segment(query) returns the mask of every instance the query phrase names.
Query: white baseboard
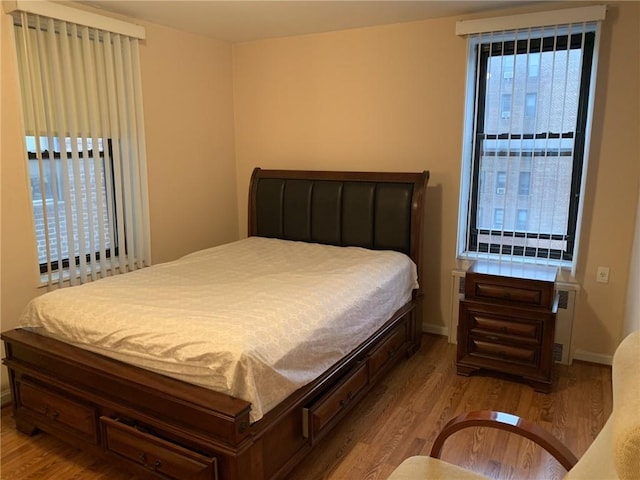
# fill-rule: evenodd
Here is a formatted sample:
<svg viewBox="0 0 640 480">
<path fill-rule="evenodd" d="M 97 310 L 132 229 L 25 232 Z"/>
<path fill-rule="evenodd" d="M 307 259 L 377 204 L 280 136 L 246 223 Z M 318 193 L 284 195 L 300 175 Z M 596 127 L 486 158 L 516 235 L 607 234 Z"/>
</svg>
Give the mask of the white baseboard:
<svg viewBox="0 0 640 480">
<path fill-rule="evenodd" d="M 606 365 L 612 365 L 613 356 L 594 353 L 578 349 L 576 349 L 573 355 L 573 360 L 577 360 L 594 363 Z"/>
<path fill-rule="evenodd" d="M 7 405 L 11 403 L 11 393 L 9 389 L 0 392 L 0 406 L 5 407 L 3 406 Z"/>
<path fill-rule="evenodd" d="M 428 333 L 434 334 L 442 336 L 448 336 L 448 327 L 428 324 L 423 323 L 422 326 L 422 331 Z"/>
</svg>

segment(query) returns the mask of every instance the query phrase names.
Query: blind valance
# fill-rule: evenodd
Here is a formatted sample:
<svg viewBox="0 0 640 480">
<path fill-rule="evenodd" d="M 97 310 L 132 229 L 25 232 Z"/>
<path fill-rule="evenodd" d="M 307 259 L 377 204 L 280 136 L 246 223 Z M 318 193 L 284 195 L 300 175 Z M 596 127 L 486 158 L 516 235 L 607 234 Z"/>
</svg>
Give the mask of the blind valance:
<svg viewBox="0 0 640 480">
<path fill-rule="evenodd" d="M 539 12 L 525 14 L 504 16 L 469 20 L 465 20 L 456 22 L 456 35 L 462 36 L 492 32 L 496 32 L 508 30 L 518 30 L 542 27 L 553 25 L 567 25 L 576 23 L 580 24 L 604 20 L 606 16 L 606 5 L 592 6 Z"/>
</svg>

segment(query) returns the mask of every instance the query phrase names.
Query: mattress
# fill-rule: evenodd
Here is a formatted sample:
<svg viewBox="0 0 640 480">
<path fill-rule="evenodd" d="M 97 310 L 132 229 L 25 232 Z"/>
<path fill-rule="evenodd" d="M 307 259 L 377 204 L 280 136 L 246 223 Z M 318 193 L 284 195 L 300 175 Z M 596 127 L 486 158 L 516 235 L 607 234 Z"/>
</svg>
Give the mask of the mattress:
<svg viewBox="0 0 640 480">
<path fill-rule="evenodd" d="M 405 254 L 389 251 L 376 251 L 355 247 L 339 247 L 256 237 L 249 238 L 190 254 L 178 260 L 70 288 L 53 291 L 32 300 L 21 317 L 22 326 L 73 345 L 168 376 L 243 399 L 251 403 L 250 420 L 256 421 L 297 389 L 312 381 L 356 347 L 387 321 L 394 312 L 410 300 L 412 291 L 417 285 L 416 265 Z"/>
</svg>

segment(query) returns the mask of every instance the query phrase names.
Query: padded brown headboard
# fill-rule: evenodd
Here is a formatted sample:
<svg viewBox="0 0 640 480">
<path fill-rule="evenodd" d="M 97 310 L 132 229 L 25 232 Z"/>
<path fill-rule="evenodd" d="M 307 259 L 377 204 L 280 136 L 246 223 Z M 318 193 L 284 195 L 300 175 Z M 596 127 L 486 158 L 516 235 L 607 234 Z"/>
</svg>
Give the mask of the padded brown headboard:
<svg viewBox="0 0 640 480">
<path fill-rule="evenodd" d="M 395 250 L 409 255 L 417 265 L 420 277 L 422 253 L 422 233 L 424 192 L 430 172 L 412 173 L 263 170 L 257 167 L 252 174 L 249 197 L 249 236 L 259 236 L 342 246 L 356 246 L 373 249 Z"/>
</svg>

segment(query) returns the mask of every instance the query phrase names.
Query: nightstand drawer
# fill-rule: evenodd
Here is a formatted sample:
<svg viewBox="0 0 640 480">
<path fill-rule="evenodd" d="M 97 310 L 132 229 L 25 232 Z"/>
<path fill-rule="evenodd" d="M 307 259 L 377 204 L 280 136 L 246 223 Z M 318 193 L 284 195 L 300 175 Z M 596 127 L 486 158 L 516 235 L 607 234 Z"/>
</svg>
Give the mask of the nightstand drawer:
<svg viewBox="0 0 640 480">
<path fill-rule="evenodd" d="M 536 307 L 549 309 L 553 307 L 555 296 L 555 285 L 553 281 L 545 281 L 534 279 L 515 278 L 482 273 L 474 271 L 466 273 L 465 286 L 465 299 L 515 305 L 523 307 Z"/>
<path fill-rule="evenodd" d="M 537 341 L 540 337 L 541 333 L 541 323 L 529 323 L 503 320 L 501 319 L 491 318 L 485 314 L 472 312 L 470 319 L 471 324 L 470 329 L 471 333 L 490 334 L 494 334 L 521 337 L 525 340 Z"/>
<path fill-rule="evenodd" d="M 475 282 L 474 287 L 473 298 L 481 298 L 493 300 L 500 300 L 522 304 L 539 306 L 542 302 L 542 291 L 538 289 L 527 289 L 493 284 L 489 283 Z"/>
<path fill-rule="evenodd" d="M 493 358 L 501 361 L 522 364 L 535 367 L 538 363 L 538 349 L 534 348 L 516 347 L 490 342 L 472 338 L 470 344 L 470 350 L 469 354 L 472 356 L 480 356 Z"/>
</svg>

